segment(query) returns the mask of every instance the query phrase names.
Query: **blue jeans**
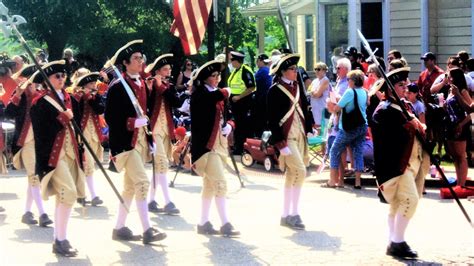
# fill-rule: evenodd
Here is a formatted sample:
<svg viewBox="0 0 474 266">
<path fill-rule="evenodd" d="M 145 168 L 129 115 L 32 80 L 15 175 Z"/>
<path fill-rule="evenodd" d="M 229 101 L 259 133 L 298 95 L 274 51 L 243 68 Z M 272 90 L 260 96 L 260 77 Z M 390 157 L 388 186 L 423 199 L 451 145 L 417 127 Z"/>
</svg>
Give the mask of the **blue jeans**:
<svg viewBox="0 0 474 266">
<path fill-rule="evenodd" d="M 341 155 L 346 148 L 346 146 L 350 146 L 352 150 L 354 159 L 355 167 L 354 167 L 357 172 L 363 172 L 364 168 L 363 155 L 363 147 L 367 130 L 367 125 L 364 124 L 350 131 L 344 131 L 343 129 L 339 129 L 330 151 L 330 169 L 338 169 L 340 163 Z"/>
</svg>

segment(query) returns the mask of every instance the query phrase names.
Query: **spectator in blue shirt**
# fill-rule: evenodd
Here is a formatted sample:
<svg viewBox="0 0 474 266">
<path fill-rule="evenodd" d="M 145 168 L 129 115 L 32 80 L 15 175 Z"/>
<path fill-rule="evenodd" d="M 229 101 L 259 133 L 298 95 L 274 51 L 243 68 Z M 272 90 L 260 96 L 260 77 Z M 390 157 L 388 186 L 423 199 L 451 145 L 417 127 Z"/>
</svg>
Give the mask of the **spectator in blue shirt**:
<svg viewBox="0 0 474 266">
<path fill-rule="evenodd" d="M 271 61 L 266 54 L 260 54 L 257 58 L 256 62 L 259 69 L 255 74 L 256 85 L 255 100 L 255 116 L 254 114 L 255 122 L 255 133 L 257 137 L 261 136 L 263 131 L 267 128 L 266 123 L 266 101 L 267 93 L 272 83 L 272 78 L 269 74 L 269 64 Z"/>
</svg>

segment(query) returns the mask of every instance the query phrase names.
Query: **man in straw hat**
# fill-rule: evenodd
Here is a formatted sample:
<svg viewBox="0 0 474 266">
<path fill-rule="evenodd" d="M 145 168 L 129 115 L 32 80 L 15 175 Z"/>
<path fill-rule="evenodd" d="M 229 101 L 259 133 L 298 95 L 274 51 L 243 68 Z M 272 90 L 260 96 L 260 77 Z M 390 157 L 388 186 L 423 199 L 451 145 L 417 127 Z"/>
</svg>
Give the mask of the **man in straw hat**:
<svg viewBox="0 0 474 266">
<path fill-rule="evenodd" d="M 150 119 L 150 124 L 153 136 L 153 140 L 156 146 L 156 150 L 154 154 L 154 164 L 155 170 L 152 183 L 150 190 L 148 208 L 150 212 L 163 212 L 169 215 L 178 215 L 180 212 L 170 198 L 169 191 L 167 173 L 169 165 L 169 160 L 172 156 L 172 143 L 175 139 L 172 109 L 179 107 L 179 102 L 174 85 L 170 84 L 169 79 L 171 75 L 171 70 L 173 54 L 164 54 L 155 59 L 155 61 L 148 65 L 145 69 L 145 73 L 150 75 L 146 82 L 150 92 L 150 96 L 148 100 L 148 107 Z M 159 183 L 163 194 L 165 203 L 164 208 L 159 208 L 155 199 L 156 187 Z"/>
<path fill-rule="evenodd" d="M 35 144 L 33 131 L 30 114 L 31 104 L 34 98 L 40 94 L 35 88 L 35 84 L 28 84 L 27 79 L 37 70 L 36 66 L 33 64 L 25 66 L 15 74 L 12 77 L 18 81 L 20 85 L 15 90 L 5 110 L 5 116 L 11 119 L 15 119 L 15 130 L 12 144 L 13 162 L 15 169 L 25 169 L 27 174 L 28 182 L 26 198 L 25 212 L 22 217 L 21 221 L 27 225 L 38 224 L 38 222 L 31 211 L 33 200 L 38 208 L 39 216 L 39 226 L 44 227 L 53 223 L 45 212 L 40 190 L 40 181 L 38 177 L 35 173 Z"/>
<path fill-rule="evenodd" d="M 67 239 L 67 229 L 72 207 L 78 197 L 84 197 L 84 175 L 79 162 L 80 155 L 74 132 L 70 122 L 73 118 L 73 115 L 70 96 L 64 90 L 66 76 L 65 71 L 65 62 L 61 60 L 50 62 L 42 67 L 55 91 L 47 90 L 33 100 L 30 112 L 35 142 L 36 168 L 36 174 L 40 177 L 43 198 L 47 200 L 50 195 L 56 195 L 55 226 L 53 252 L 61 256 L 72 257 L 77 255 L 77 250 L 72 247 Z M 29 80 L 34 83 L 44 83 L 43 77 L 38 70 Z M 66 110 L 61 106 L 61 102 L 65 106 Z"/>
<path fill-rule="evenodd" d="M 429 169 L 429 156 L 423 149 L 415 134 L 425 134 L 425 126 L 412 113 L 407 120 L 401 109 L 409 107 L 403 99 L 402 102 L 403 106 L 399 106 L 392 91 L 388 87 L 386 83 L 378 87 L 385 92 L 385 100 L 380 103 L 374 112 L 372 130 L 374 146 L 375 171 L 381 198 L 390 204 L 388 219 L 389 229 L 389 244 L 386 251 L 387 255 L 402 258 L 417 258 L 417 253 L 410 248 L 405 240 L 405 231 L 417 208 L 418 200 L 421 196 L 425 176 Z M 407 89 L 407 78 L 410 70 L 409 66 L 391 71 L 387 74 L 388 78 L 393 85 L 395 92 L 402 99 Z"/>
<path fill-rule="evenodd" d="M 299 54 L 285 54 L 278 61 L 273 63 L 270 70 L 270 74 L 274 75 L 274 83 L 270 89 L 267 97 L 268 109 L 268 121 L 269 127 L 272 133 L 271 142 L 280 151 L 279 162 L 280 169 L 285 172 L 286 178 L 284 188 L 283 210 L 280 222 L 281 225 L 302 231 L 305 227 L 302 221 L 299 212 L 299 203 L 301 190 L 306 174 L 306 168 L 309 164 L 309 160 L 306 133 L 312 132 L 312 120 L 308 115 L 308 104 L 303 90 L 298 86 L 297 77 L 297 64 L 300 58 Z"/>
<path fill-rule="evenodd" d="M 99 121 L 99 115 L 103 114 L 105 109 L 105 102 L 103 96 L 97 93 L 96 83 L 100 76 L 98 72 L 93 72 L 84 75 L 75 80 L 73 87 L 75 88 L 74 95 L 72 98 L 74 117 L 76 122 L 80 127 L 87 141 L 93 150 L 93 152 L 102 162 L 103 152 L 103 148 L 101 144 L 103 139 L 101 128 Z M 84 151 L 83 163 L 87 186 L 91 195 L 90 205 L 97 206 L 103 203 L 103 202 L 96 193 L 94 184 L 93 175 L 95 168 L 95 162 L 91 154 L 87 148 Z M 84 205 L 88 202 L 81 198 L 81 203 Z"/>
<path fill-rule="evenodd" d="M 220 73 L 225 67 L 223 61 L 214 60 L 206 63 L 197 70 L 192 77 L 195 88 L 191 96 L 191 112 L 192 116 L 191 125 L 191 135 L 192 139 L 191 152 L 191 157 L 194 169 L 197 174 L 203 177 L 203 183 L 201 207 L 201 219 L 197 229 L 198 234 L 213 235 L 220 234 L 226 237 L 240 236 L 240 232 L 234 229 L 227 216 L 226 196 L 227 192 L 227 182 L 225 178 L 224 169 L 228 155 L 228 148 L 227 137 L 230 133 L 232 129 L 225 116 L 225 106 L 224 101 L 229 97 L 230 93 L 228 89 L 220 89 L 217 87 L 220 79 Z M 211 202 L 214 197 L 217 209 L 222 225 L 219 231 L 215 230 L 209 220 L 209 213 Z"/>
<path fill-rule="evenodd" d="M 124 188 L 122 195 L 125 205 L 129 207 L 134 197 L 144 233 L 142 239 L 143 245 L 166 238 L 166 234 L 159 231 L 151 226 L 148 214 L 147 196 L 150 184 L 143 164 L 150 160 L 150 152 L 153 145 L 151 136 L 147 136 L 148 118 L 137 113 L 123 85 L 118 78 L 114 83 L 111 83 L 108 91 L 105 114 L 105 118 L 109 127 L 109 142 L 111 154 L 111 163 L 115 166 L 117 171 L 125 170 L 124 177 Z M 135 40 L 120 48 L 106 65 L 121 65 L 123 70 L 122 77 L 133 92 L 142 110 L 146 110 L 147 94 L 145 84 L 140 75 L 143 63 L 142 40 Z M 120 204 L 116 224 L 111 237 L 115 240 L 132 241 L 141 239 L 139 235 L 134 235 L 130 229 L 125 226 L 128 211 Z"/>
</svg>

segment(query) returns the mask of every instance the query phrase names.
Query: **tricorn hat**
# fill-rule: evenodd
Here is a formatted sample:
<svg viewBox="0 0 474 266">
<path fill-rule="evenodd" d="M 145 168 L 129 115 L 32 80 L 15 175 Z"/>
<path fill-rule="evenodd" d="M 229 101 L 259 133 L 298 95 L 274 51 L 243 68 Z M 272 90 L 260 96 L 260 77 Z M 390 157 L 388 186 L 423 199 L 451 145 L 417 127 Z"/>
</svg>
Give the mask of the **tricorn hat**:
<svg viewBox="0 0 474 266">
<path fill-rule="evenodd" d="M 394 85 L 399 82 L 407 80 L 409 73 L 411 69 L 410 67 L 402 67 L 404 68 L 399 68 L 391 71 L 387 73 L 387 77 L 393 86 Z M 386 91 L 387 89 L 387 85 L 384 79 L 380 83 L 376 82 L 369 92 L 369 96 L 375 95 L 374 94 L 378 91 Z"/>
<path fill-rule="evenodd" d="M 198 80 L 202 81 L 209 77 L 212 73 L 217 71 L 220 72 L 225 68 L 224 62 L 219 60 L 213 60 L 204 64 L 194 72 L 191 78 L 193 80 Z"/>
<path fill-rule="evenodd" d="M 107 63 L 111 65 L 113 65 L 122 64 L 123 60 L 129 59 L 132 54 L 138 52 L 143 53 L 143 40 L 139 39 L 140 40 L 135 40 L 128 43 L 119 49 L 117 51 L 114 55 Z"/>
<path fill-rule="evenodd" d="M 280 74 L 282 70 L 286 70 L 289 67 L 293 65 L 297 65 L 298 62 L 300 58 L 300 54 L 285 54 L 287 55 L 282 55 L 282 57 L 272 64 L 270 68 L 270 75 Z"/>
<path fill-rule="evenodd" d="M 16 62 L 10 59 L 8 55 L 5 53 L 1 53 L 0 56 L 0 67 L 7 67 L 11 69 L 16 66 Z"/>
<path fill-rule="evenodd" d="M 91 82 L 95 82 L 99 79 L 100 75 L 99 72 L 92 72 L 78 78 L 75 82 L 75 86 L 80 87 L 82 87 Z"/>
<path fill-rule="evenodd" d="M 154 72 L 156 70 L 160 68 L 165 65 L 172 65 L 173 55 L 172 53 L 166 53 L 168 54 L 164 54 L 155 59 L 155 61 L 147 66 L 144 71 L 146 73 Z"/>
<path fill-rule="evenodd" d="M 41 67 L 45 73 L 48 77 L 56 73 L 63 72 L 61 73 L 66 73 L 65 60 L 56 60 L 58 61 L 53 61 L 46 64 Z M 29 81 L 33 83 L 40 83 L 44 81 L 43 77 L 38 69 L 30 78 Z"/>
<path fill-rule="evenodd" d="M 32 76 L 37 70 L 37 68 L 35 64 L 28 64 L 30 65 L 25 65 L 24 67 L 14 74 L 12 76 L 13 79 L 16 79 L 20 77 L 28 78 Z"/>
</svg>

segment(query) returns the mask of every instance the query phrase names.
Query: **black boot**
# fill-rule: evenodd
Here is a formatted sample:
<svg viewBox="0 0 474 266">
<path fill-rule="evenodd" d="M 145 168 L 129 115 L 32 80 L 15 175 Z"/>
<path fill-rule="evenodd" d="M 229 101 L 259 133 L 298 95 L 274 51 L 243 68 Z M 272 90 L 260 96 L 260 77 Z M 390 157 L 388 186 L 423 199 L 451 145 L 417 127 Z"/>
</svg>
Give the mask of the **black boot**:
<svg viewBox="0 0 474 266">
<path fill-rule="evenodd" d="M 240 232 L 236 230 L 235 229 L 228 221 L 227 223 L 223 225 L 220 229 L 220 233 L 225 237 L 234 237 L 240 235 Z"/>
<path fill-rule="evenodd" d="M 284 226 L 286 226 L 296 230 L 304 230 L 305 228 L 305 226 L 302 221 L 299 215 L 291 216 L 290 215 L 285 218 L 281 218 L 286 220 Z"/>
<path fill-rule="evenodd" d="M 168 205 L 167 203 L 163 209 L 163 212 L 168 215 L 178 215 L 180 213 L 179 208 L 178 210 L 173 202 L 169 202 Z"/>
<path fill-rule="evenodd" d="M 209 235 L 216 235 L 220 232 L 214 229 L 212 224 L 208 221 L 203 225 L 198 225 L 197 228 L 197 232 L 198 234 Z"/>
<path fill-rule="evenodd" d="M 84 207 L 87 205 L 88 201 L 86 201 L 86 198 L 77 198 L 77 203 L 83 206 Z"/>
<path fill-rule="evenodd" d="M 163 208 L 159 208 L 157 202 L 155 201 L 151 201 L 148 205 L 148 211 L 154 213 L 158 213 L 163 212 Z"/>
<path fill-rule="evenodd" d="M 405 258 L 409 258 L 409 259 L 418 257 L 417 252 L 412 250 L 406 242 L 405 241 L 400 243 L 391 242 L 389 246 L 387 249 L 386 254 L 395 257 L 404 259 Z"/>
<path fill-rule="evenodd" d="M 102 200 L 97 196 L 95 197 L 91 200 L 91 205 L 95 207 L 96 206 L 103 204 L 103 200 Z"/>
<path fill-rule="evenodd" d="M 159 241 L 164 239 L 167 237 L 166 233 L 160 231 L 152 227 L 148 228 L 143 234 L 143 241 L 142 239 L 143 244 L 148 244 L 152 242 Z"/>
<path fill-rule="evenodd" d="M 77 256 L 78 251 L 71 246 L 68 240 L 58 241 L 57 238 L 53 244 L 53 248 L 52 249 L 53 253 L 66 257 L 73 257 Z"/>
<path fill-rule="evenodd" d="M 54 222 L 48 217 L 49 216 L 45 213 L 43 213 L 39 218 L 39 226 L 42 227 L 46 227 Z"/>
<path fill-rule="evenodd" d="M 137 241 L 141 240 L 141 236 L 139 235 L 134 235 L 132 231 L 127 227 L 123 227 L 119 229 L 113 229 L 112 239 L 114 240 L 125 241 Z"/>
<path fill-rule="evenodd" d="M 29 211 L 27 211 L 22 217 L 21 222 L 29 225 L 33 225 L 38 223 L 38 221 L 34 219 L 33 213 Z"/>
</svg>

